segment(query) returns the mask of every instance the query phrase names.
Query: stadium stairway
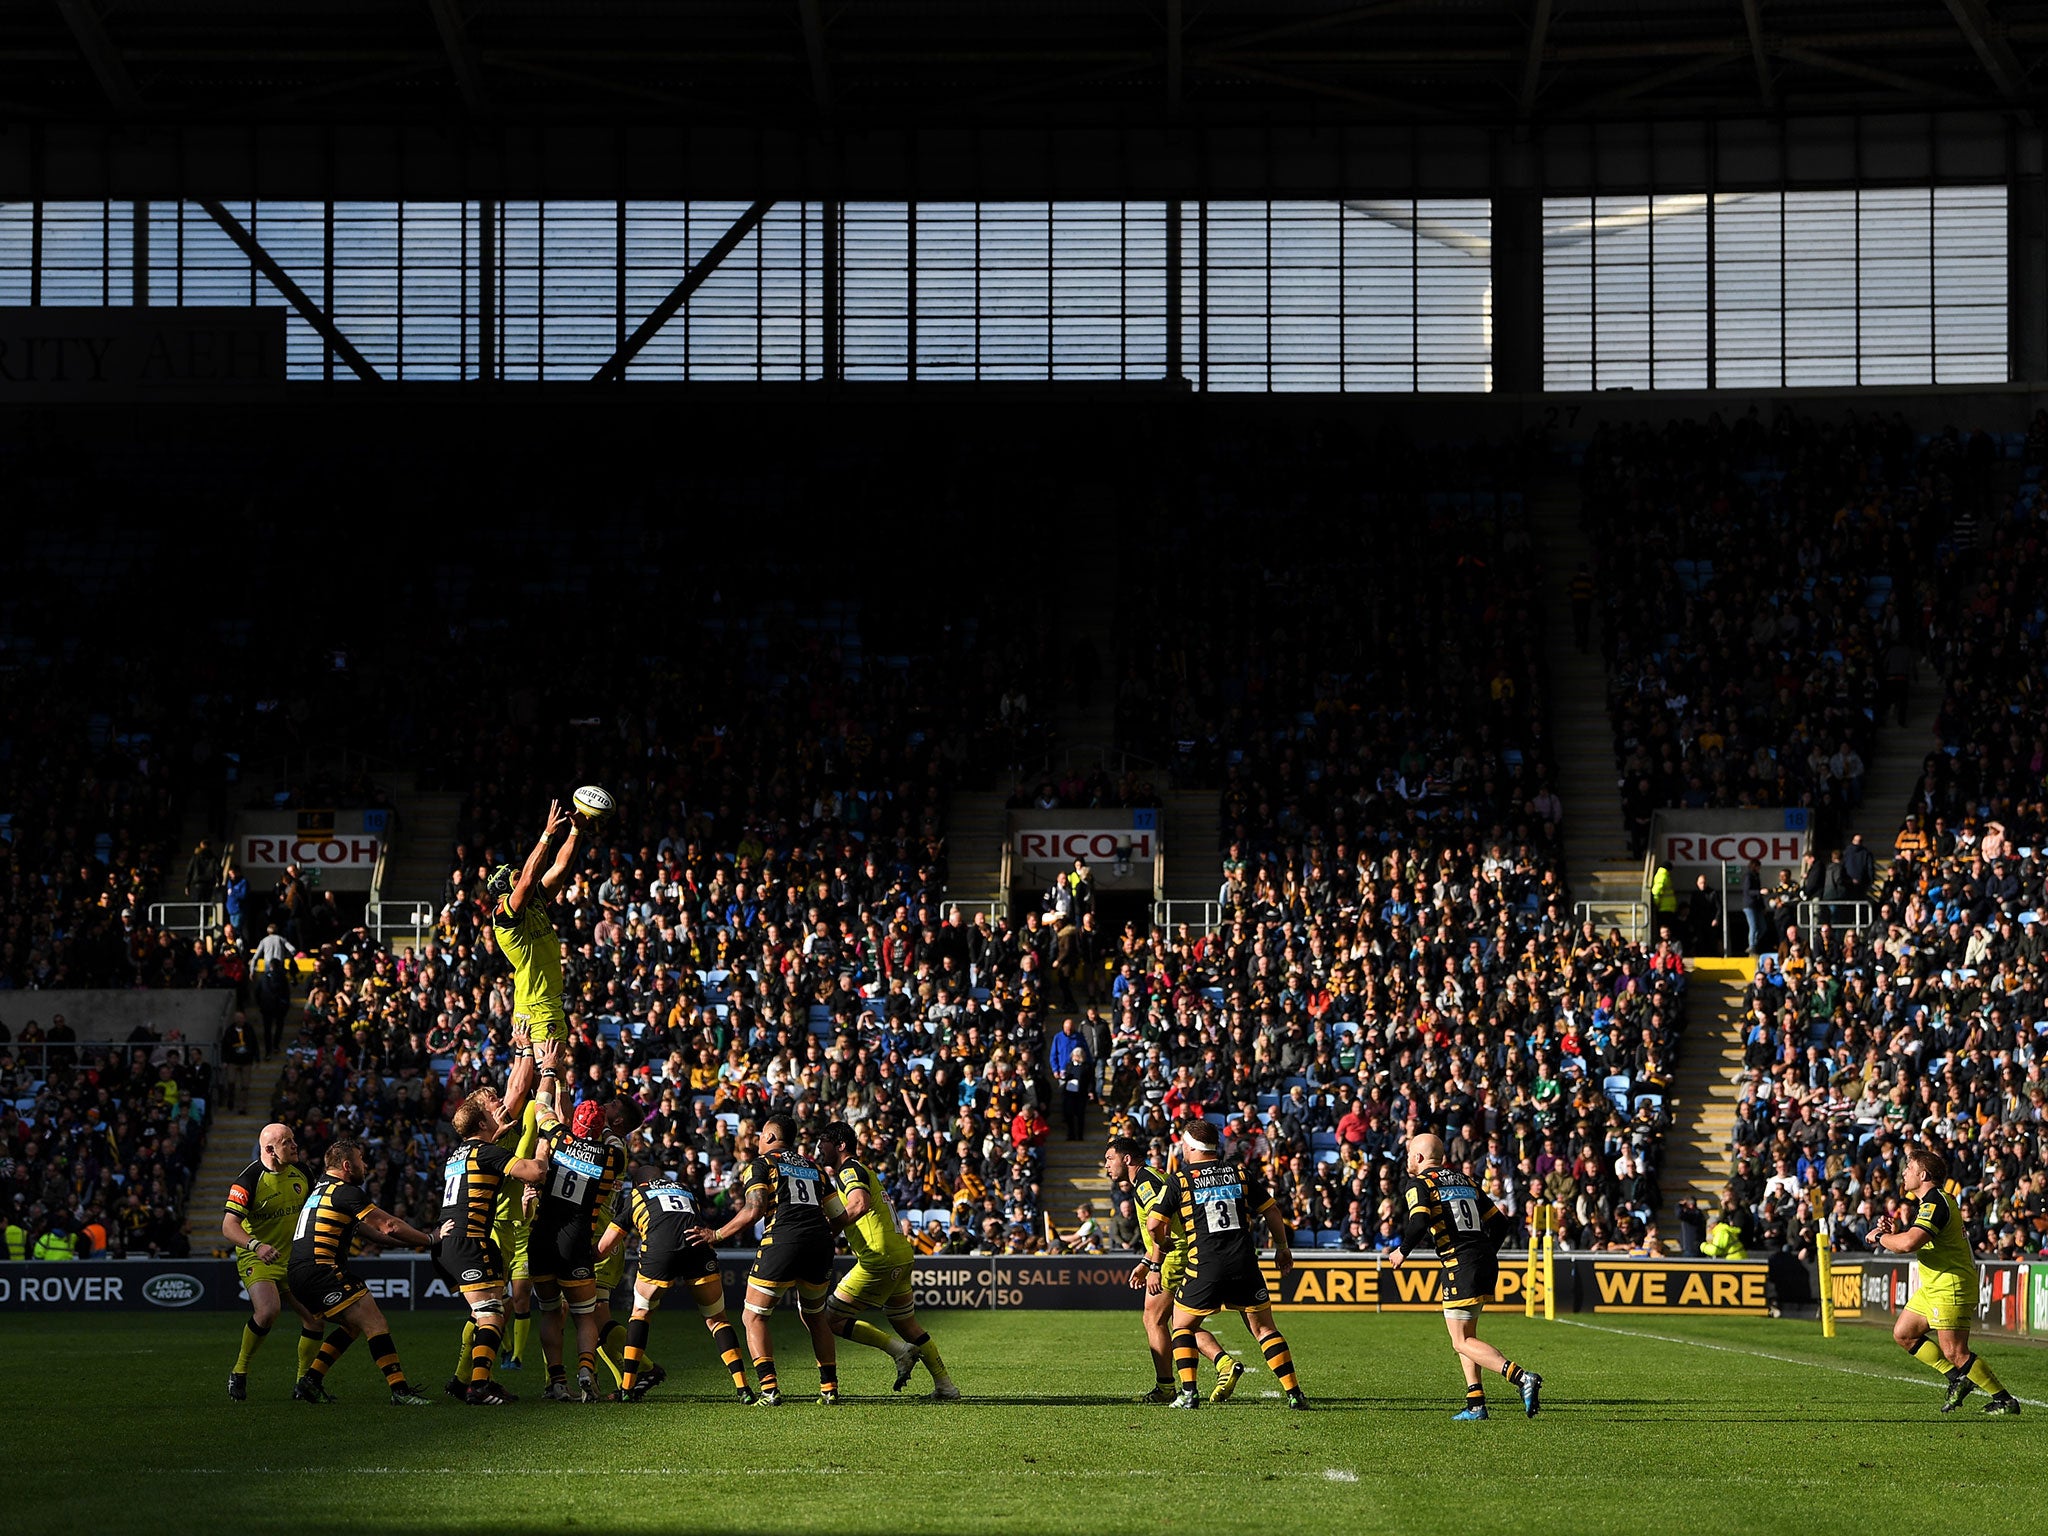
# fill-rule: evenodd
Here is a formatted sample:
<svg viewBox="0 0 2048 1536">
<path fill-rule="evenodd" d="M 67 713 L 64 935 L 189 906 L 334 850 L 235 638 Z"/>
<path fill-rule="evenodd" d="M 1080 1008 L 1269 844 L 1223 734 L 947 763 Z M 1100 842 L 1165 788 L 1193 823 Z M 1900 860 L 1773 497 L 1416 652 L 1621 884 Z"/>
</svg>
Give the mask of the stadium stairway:
<svg viewBox="0 0 2048 1536">
<path fill-rule="evenodd" d="M 1169 791 L 1165 797 L 1165 900 L 1214 902 L 1223 877 L 1219 827 L 1220 802 L 1218 792 L 1212 789 Z"/>
<path fill-rule="evenodd" d="M 393 785 L 397 839 L 376 894 L 383 903 L 423 901 L 438 915 L 453 863 L 453 851 L 458 839 L 463 798 L 460 793 L 420 790 L 407 775 Z"/>
<path fill-rule="evenodd" d="M 1672 1125 L 1666 1134 L 1666 1159 L 1661 1175 L 1660 1236 L 1675 1238 L 1675 1210 L 1679 1201 L 1690 1198 L 1711 1209 L 1719 1204 L 1720 1191 L 1732 1169 L 1732 1137 L 1742 1061 L 1743 994 L 1752 974 L 1752 963 L 1747 957 L 1697 959 L 1691 965 L 1684 1055 L 1671 1088 Z"/>
<path fill-rule="evenodd" d="M 1569 588 L 1579 562 L 1591 560 L 1591 548 L 1581 523 L 1581 496 L 1575 477 L 1566 473 L 1552 473 L 1536 486 L 1531 502 L 1531 532 L 1544 566 L 1544 645 L 1549 679 L 1553 747 L 1558 765 L 1557 792 L 1564 803 L 1567 874 L 1576 900 L 1606 904 L 1640 901 L 1643 863 L 1628 851 L 1614 761 L 1605 664 L 1596 644 L 1584 654 L 1575 646 Z M 1619 912 L 1595 910 L 1603 926 L 1619 919 Z"/>
<path fill-rule="evenodd" d="M 1933 728 L 1945 693 L 1943 681 L 1931 666 L 1921 662 L 1908 686 L 1907 725 L 1901 728 L 1894 717 L 1879 725 L 1871 760 L 1866 766 L 1864 803 L 1855 817 L 1855 826 L 1866 833 L 1866 844 L 1878 858 L 1881 865 L 1888 865 L 1894 837 L 1904 817 L 1907 802 L 1919 782 L 1925 757 L 1940 748 Z"/>
<path fill-rule="evenodd" d="M 1007 898 L 1002 883 L 1002 850 L 1008 835 L 1006 794 L 996 791 L 955 789 L 949 796 L 947 811 L 948 881 L 945 898 L 948 903 L 1001 903 Z M 965 914 L 971 923 L 973 912 L 971 906 Z"/>
<path fill-rule="evenodd" d="M 1109 1217 L 1110 1183 L 1103 1173 L 1102 1162 L 1107 1130 L 1099 1112 L 1091 1110 L 1087 1136 L 1079 1142 L 1069 1142 L 1056 1104 L 1047 1111 L 1054 1124 L 1042 1184 L 1042 1208 L 1046 1217 L 1063 1235 L 1078 1226 L 1076 1207 L 1085 1202 L 1091 1203 L 1097 1220 Z"/>
<path fill-rule="evenodd" d="M 225 1256 L 231 1251 L 219 1229 L 220 1215 L 232 1180 L 256 1155 L 259 1132 L 270 1120 L 270 1105 L 288 1058 L 283 1050 L 253 1066 L 247 1105 L 216 1112 L 193 1180 L 187 1208 L 187 1228 L 195 1255 Z M 302 1017 L 306 975 L 310 974 L 311 962 L 305 962 L 294 984 L 294 999 L 282 1037 L 287 1044 L 296 1038 Z"/>
</svg>

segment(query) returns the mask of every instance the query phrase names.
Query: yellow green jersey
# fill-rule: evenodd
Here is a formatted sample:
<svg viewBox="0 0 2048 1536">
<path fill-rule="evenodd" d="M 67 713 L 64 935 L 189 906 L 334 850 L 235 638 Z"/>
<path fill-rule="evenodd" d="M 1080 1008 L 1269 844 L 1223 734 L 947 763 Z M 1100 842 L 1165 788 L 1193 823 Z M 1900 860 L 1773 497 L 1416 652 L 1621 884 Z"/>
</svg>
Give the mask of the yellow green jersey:
<svg viewBox="0 0 2048 1536">
<path fill-rule="evenodd" d="M 835 1175 L 836 1187 L 842 1198 L 858 1189 L 865 1192 L 868 1204 L 866 1212 L 845 1228 L 845 1235 L 856 1258 L 870 1267 L 894 1267 L 911 1264 L 915 1254 L 914 1246 L 898 1229 L 895 1216 L 878 1177 L 862 1163 L 849 1159 L 840 1166 Z"/>
<path fill-rule="evenodd" d="M 253 1162 L 234 1179 L 225 1202 L 225 1214 L 236 1216 L 255 1241 L 273 1246 L 282 1255 L 289 1255 L 294 1227 L 313 1181 L 299 1164 L 287 1163 L 275 1171 L 266 1169 L 260 1160 Z"/>
<path fill-rule="evenodd" d="M 1916 1227 L 1928 1233 L 1930 1240 L 1911 1255 L 1920 1265 L 1922 1285 L 1936 1275 L 1974 1291 L 1977 1283 L 1976 1268 L 1963 1216 L 1957 1198 L 1947 1190 L 1937 1188 L 1930 1191 L 1919 1200 L 1907 1230 Z"/>
<path fill-rule="evenodd" d="M 530 1159 L 534 1154 L 538 1133 L 536 1105 L 530 1098 L 524 1108 L 520 1121 L 501 1134 L 495 1144 L 518 1160 Z M 493 1215 L 493 1225 L 508 1225 L 522 1222 L 522 1195 L 525 1185 L 507 1179 L 499 1188 Z"/>
<path fill-rule="evenodd" d="M 557 1023 L 565 1018 L 562 996 L 564 984 L 559 939 L 542 899 L 530 898 L 518 913 L 511 912 L 508 898 L 500 898 L 494 918 L 494 929 L 499 947 L 513 967 L 515 986 L 514 1012 L 536 1024 Z"/>
<path fill-rule="evenodd" d="M 1169 1241 L 1162 1251 L 1162 1259 L 1173 1258 L 1185 1260 L 1190 1246 L 1190 1237 L 1179 1211 L 1161 1204 L 1167 1184 L 1167 1174 L 1149 1165 L 1140 1170 L 1132 1180 L 1133 1195 L 1141 1225 L 1155 1212 L 1166 1216 L 1169 1228 Z"/>
</svg>

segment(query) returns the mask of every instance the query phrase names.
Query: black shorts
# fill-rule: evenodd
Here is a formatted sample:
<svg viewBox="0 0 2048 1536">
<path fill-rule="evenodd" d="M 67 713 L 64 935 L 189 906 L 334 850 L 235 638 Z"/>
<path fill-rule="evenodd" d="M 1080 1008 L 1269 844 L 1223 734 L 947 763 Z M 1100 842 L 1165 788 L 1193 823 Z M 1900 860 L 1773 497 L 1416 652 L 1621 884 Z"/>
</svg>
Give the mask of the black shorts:
<svg viewBox="0 0 2048 1536">
<path fill-rule="evenodd" d="M 1445 1267 L 1443 1275 L 1443 1305 L 1447 1310 L 1481 1307 L 1495 1299 L 1498 1279 L 1498 1263 L 1495 1255 L 1473 1255 L 1459 1257 Z"/>
<path fill-rule="evenodd" d="M 462 1292 L 495 1287 L 502 1288 L 506 1283 L 506 1269 L 501 1251 L 493 1238 L 475 1239 L 463 1234 L 456 1234 L 443 1239 L 435 1255 L 438 1264 L 451 1283 Z"/>
<path fill-rule="evenodd" d="M 689 1244 L 669 1251 L 642 1251 L 637 1269 L 638 1279 L 657 1284 L 685 1284 L 721 1273 L 716 1251 L 703 1244 Z"/>
<path fill-rule="evenodd" d="M 324 1318 L 334 1318 L 368 1296 L 367 1288 L 360 1279 L 345 1269 L 315 1264 L 292 1265 L 287 1274 L 287 1286 L 294 1299 Z"/>
<path fill-rule="evenodd" d="M 532 1279 L 571 1283 L 589 1282 L 593 1279 L 595 1267 L 594 1245 L 588 1213 L 573 1211 L 559 1214 L 544 1207 L 536 1216 L 530 1230 L 528 1253 L 529 1274 Z"/>
<path fill-rule="evenodd" d="M 834 1242 L 830 1231 L 821 1230 L 815 1233 L 771 1238 L 761 1244 L 749 1275 L 750 1283 L 757 1282 L 769 1289 L 783 1289 L 792 1284 L 813 1288 L 825 1286 L 830 1280 L 834 1254 Z"/>
<path fill-rule="evenodd" d="M 1222 1310 L 1240 1310 L 1270 1306 L 1271 1300 L 1257 1257 L 1253 1255 L 1236 1263 L 1206 1264 L 1189 1272 L 1183 1279 L 1175 1299 L 1176 1306 L 1186 1311 L 1205 1314 Z"/>
</svg>

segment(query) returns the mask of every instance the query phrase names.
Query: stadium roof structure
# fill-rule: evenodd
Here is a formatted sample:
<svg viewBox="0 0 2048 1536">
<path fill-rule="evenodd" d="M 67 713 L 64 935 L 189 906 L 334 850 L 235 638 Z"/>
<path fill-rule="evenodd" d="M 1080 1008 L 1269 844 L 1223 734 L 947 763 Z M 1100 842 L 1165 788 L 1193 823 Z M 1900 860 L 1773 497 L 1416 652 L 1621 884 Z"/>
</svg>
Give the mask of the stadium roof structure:
<svg viewBox="0 0 2048 1536">
<path fill-rule="evenodd" d="M 0 117 L 20 123 L 310 123 L 595 122 L 807 127 L 1324 124 L 1440 125 L 1511 129 L 1566 122 L 1994 110 L 2031 116 L 2048 50 L 2048 4 L 2019 0 L 1020 0 L 147 0 L 0 0 Z"/>
</svg>

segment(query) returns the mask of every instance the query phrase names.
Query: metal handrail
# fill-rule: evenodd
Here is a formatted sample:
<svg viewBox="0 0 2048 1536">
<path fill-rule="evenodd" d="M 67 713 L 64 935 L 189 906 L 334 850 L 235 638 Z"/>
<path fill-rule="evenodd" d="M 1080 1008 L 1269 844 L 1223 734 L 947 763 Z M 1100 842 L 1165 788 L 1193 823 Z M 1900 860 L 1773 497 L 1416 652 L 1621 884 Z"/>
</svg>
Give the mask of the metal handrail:
<svg viewBox="0 0 2048 1536">
<path fill-rule="evenodd" d="M 148 921 L 152 927 L 180 935 L 201 935 L 217 925 L 220 903 L 216 901 L 200 902 L 159 902 L 150 904 L 147 910 Z M 172 913 L 191 913 L 191 917 L 173 917 Z"/>
<path fill-rule="evenodd" d="M 381 944 L 386 932 L 410 932 L 416 945 L 422 936 L 434 927 L 437 914 L 435 905 L 428 899 L 375 901 L 366 902 L 365 916 L 374 938 Z M 386 920 L 385 908 L 404 909 L 407 916 L 402 922 L 395 917 Z"/>
<path fill-rule="evenodd" d="M 124 1061 L 137 1050 L 149 1052 L 153 1063 L 160 1062 L 164 1051 L 178 1050 L 187 1061 L 199 1055 L 218 1066 L 221 1057 L 218 1041 L 171 1040 L 145 1041 L 82 1039 L 78 1041 L 14 1043 L 0 1045 L 0 1055 L 10 1055 L 19 1067 L 46 1074 L 53 1065 L 68 1065 L 88 1060 L 102 1053 L 119 1054 Z"/>
<path fill-rule="evenodd" d="M 1870 925 L 1875 909 L 1873 902 L 1865 900 L 1802 900 L 1795 905 L 1795 916 L 1798 927 L 1804 932 L 1825 924 L 1839 927 L 1850 926 L 1860 930 Z M 1844 913 L 1853 921 L 1845 923 Z"/>
<path fill-rule="evenodd" d="M 1204 933 L 1211 932 L 1220 924 L 1223 908 L 1222 902 L 1211 899 L 1157 899 L 1153 904 L 1153 926 L 1170 932 L 1184 923 L 1197 927 Z"/>
<path fill-rule="evenodd" d="M 1574 907 L 1576 925 L 1582 925 L 1590 921 L 1598 928 L 1622 928 L 1632 943 L 1643 943 L 1648 925 L 1648 907 L 1644 902 L 1581 900 Z M 1612 920 L 1619 913 L 1621 921 Z M 1608 920 L 1602 921 L 1602 914 L 1606 914 Z"/>
<path fill-rule="evenodd" d="M 1008 903 L 1000 899 L 959 899 L 944 895 L 939 903 L 941 911 L 949 917 L 952 911 L 959 910 L 968 921 L 978 915 L 987 915 L 992 923 L 1004 920 L 1007 916 Z"/>
</svg>

